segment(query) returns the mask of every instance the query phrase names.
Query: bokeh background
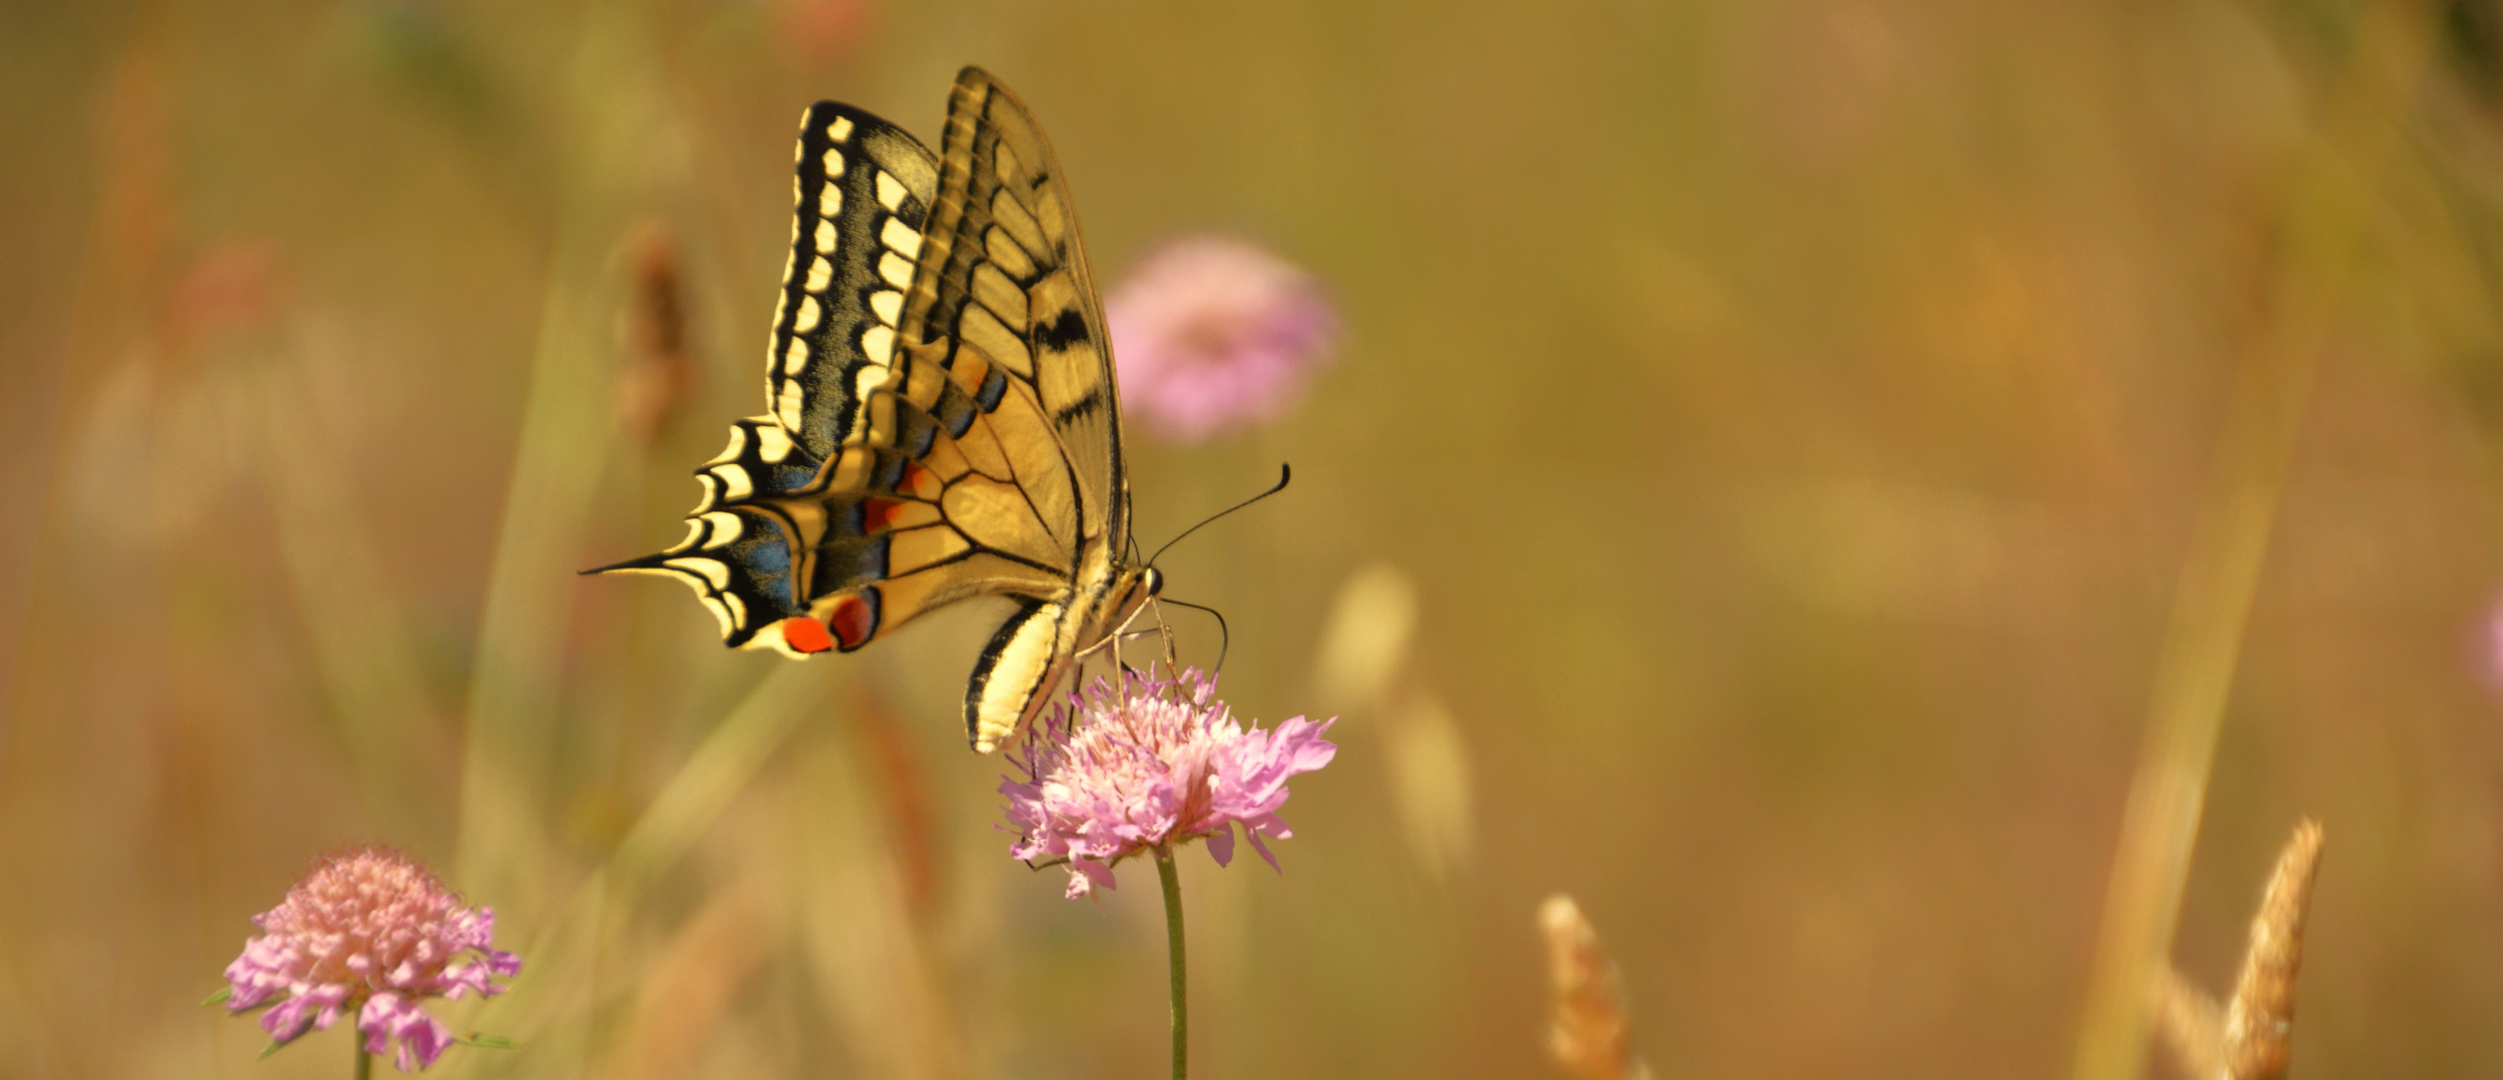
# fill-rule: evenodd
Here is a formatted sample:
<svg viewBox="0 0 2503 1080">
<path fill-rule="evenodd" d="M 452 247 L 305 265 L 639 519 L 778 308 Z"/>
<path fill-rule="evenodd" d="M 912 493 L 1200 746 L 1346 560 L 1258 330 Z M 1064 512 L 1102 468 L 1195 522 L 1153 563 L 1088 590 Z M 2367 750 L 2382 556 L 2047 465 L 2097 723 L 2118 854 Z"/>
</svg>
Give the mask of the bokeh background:
<svg viewBox="0 0 2503 1080">
<path fill-rule="evenodd" d="M 801 664 L 718 648 L 711 621 L 673 585 L 572 574 L 668 542 L 729 417 L 750 414 L 789 212 L 789 140 L 805 103 L 836 97 L 934 135 L 954 69 L 978 61 L 1022 92 L 1055 138 L 1105 279 L 1167 237 L 1212 229 L 1265 244 L 1328 284 L 1345 343 L 1290 416 L 1197 446 L 1134 440 L 1140 537 L 1153 543 L 1296 466 L 1295 486 L 1168 555 L 1174 596 L 1222 606 L 1234 626 L 1225 687 L 1246 716 L 1339 715 L 1337 763 L 1296 783 L 1283 874 L 1186 855 L 1201 1076 L 1540 1076 L 1547 986 L 1532 912 L 1553 891 L 1578 897 L 1623 969 L 1635 1046 L 1661 1077 L 2044 1077 L 2069 1071 L 2123 806 L 2199 525 L 2249 497 L 2271 511 L 2173 954 L 2196 982 L 2224 987 L 2270 855 L 2302 814 L 2328 829 L 2294 1045 L 2297 1076 L 2491 1076 L 2503 1063 L 2503 724 L 2490 619 L 2503 568 L 2495 456 L 2503 430 L 2503 6 L 2325 0 L 1185 4 L 824 0 L 185 2 L 11 3 L 0 26 L 0 1077 L 335 1077 L 351 1052 L 336 1030 L 257 1063 L 259 1029 L 200 1005 L 263 911 L 318 853 L 379 839 L 433 862 L 527 958 L 516 990 L 452 1021 L 522 1041 L 520 1051 L 453 1050 L 438 1071 L 469 1075 L 1009 1077 L 1152 1076 L 1164 1055 L 1163 933 L 1151 874 L 1089 904 L 1005 858 L 995 762 L 965 750 L 953 705 L 991 612 L 958 610 L 862 653 Z"/>
</svg>

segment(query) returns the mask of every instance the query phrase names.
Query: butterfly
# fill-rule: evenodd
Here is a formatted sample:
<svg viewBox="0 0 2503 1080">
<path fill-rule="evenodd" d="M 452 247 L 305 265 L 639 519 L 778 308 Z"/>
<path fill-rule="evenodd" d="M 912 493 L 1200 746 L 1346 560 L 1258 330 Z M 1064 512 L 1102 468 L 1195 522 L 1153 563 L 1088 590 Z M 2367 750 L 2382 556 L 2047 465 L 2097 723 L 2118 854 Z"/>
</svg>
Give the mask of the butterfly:
<svg viewBox="0 0 2503 1080">
<path fill-rule="evenodd" d="M 1115 638 L 1161 590 L 1160 572 L 1136 560 L 1116 382 L 1106 325 L 1061 169 L 1030 110 L 986 71 L 967 66 L 954 82 L 938 154 L 898 127 L 854 106 L 822 101 L 805 111 L 797 147 L 794 232 L 767 360 L 767 413 L 734 422 L 726 449 L 695 472 L 703 491 L 684 540 L 664 551 L 588 572 L 660 573 L 690 585 L 732 648 L 772 648 L 792 657 L 858 649 L 925 613 L 969 597 L 1007 596 L 1016 606 L 978 657 L 962 709 L 972 747 L 987 754 L 1033 719 L 1086 656 Z"/>
</svg>

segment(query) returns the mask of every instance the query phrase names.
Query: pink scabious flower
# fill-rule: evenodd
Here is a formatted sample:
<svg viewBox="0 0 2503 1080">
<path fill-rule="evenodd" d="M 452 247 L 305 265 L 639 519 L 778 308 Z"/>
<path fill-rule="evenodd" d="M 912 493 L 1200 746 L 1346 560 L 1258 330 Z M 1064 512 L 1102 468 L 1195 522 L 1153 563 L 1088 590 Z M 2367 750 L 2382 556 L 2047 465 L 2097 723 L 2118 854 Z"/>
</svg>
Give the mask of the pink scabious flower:
<svg viewBox="0 0 2503 1080">
<path fill-rule="evenodd" d="M 383 1053 L 397 1043 L 396 1065 L 403 1073 L 430 1066 L 453 1040 L 452 1032 L 419 1008 L 425 998 L 498 994 L 504 989 L 489 979 L 517 975 L 521 961 L 513 954 L 492 948 L 493 909 L 466 907 L 417 861 L 393 849 L 370 847 L 325 858 L 274 909 L 253 918 L 262 932 L 224 972 L 231 985 L 226 1005 L 234 1013 L 272 1004 L 261 1023 L 278 1045 L 287 1043 L 314 1029 L 327 1029 L 352 1008 L 368 1053 Z"/>
<path fill-rule="evenodd" d="M 1151 253 L 1104 301 L 1125 407 L 1157 435 L 1190 443 L 1274 417 L 1294 401 L 1311 372 L 1327 362 L 1338 338 L 1339 318 L 1314 278 L 1270 253 L 1243 242 L 1218 236 L 1194 236 L 1172 241 Z"/>
<path fill-rule="evenodd" d="M 1293 833 L 1275 812 L 1288 798 L 1287 779 L 1329 764 L 1337 747 L 1321 737 L 1335 720 L 1316 724 L 1298 716 L 1270 729 L 1244 729 L 1215 695 L 1216 678 L 1186 668 L 1173 680 L 1126 672 L 1118 690 L 1101 677 L 1038 723 L 1026 741 L 1023 758 L 1009 758 L 1028 774 L 1025 781 L 1002 778 L 1010 828 L 1020 836 L 1009 854 L 1028 863 L 1066 861 L 1072 871 L 1066 895 L 1071 899 L 1115 884 L 1110 866 L 1122 858 L 1201 838 L 1220 867 L 1230 863 L 1236 823 L 1272 868 L 1278 864 L 1261 837 L 1288 838 Z"/>
</svg>

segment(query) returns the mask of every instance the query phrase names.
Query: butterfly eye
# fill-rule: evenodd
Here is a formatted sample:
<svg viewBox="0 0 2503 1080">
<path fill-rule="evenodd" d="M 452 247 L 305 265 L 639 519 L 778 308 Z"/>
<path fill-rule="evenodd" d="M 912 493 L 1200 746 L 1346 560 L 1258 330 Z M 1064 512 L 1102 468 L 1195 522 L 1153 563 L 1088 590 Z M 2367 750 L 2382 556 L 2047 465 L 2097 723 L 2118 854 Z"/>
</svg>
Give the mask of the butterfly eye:
<svg viewBox="0 0 2503 1080">
<path fill-rule="evenodd" d="M 1160 594 L 1163 581 L 1163 577 L 1160 571 L 1152 566 L 1144 569 L 1143 583 L 1146 595 L 1152 599 Z"/>
</svg>

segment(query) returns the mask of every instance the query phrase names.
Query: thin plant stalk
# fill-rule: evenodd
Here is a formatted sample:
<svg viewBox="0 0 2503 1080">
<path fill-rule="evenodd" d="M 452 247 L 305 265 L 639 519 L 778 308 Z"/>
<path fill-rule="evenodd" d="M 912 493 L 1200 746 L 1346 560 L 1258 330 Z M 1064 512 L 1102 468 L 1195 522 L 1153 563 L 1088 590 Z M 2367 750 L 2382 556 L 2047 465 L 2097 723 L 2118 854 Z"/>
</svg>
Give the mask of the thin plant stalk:
<svg viewBox="0 0 2503 1080">
<path fill-rule="evenodd" d="M 530 946 L 553 975 L 526 982 L 502 1002 L 507 1031 L 543 1041 L 562 1015 L 580 1012 L 600 995 L 580 996 L 630 912 L 637 910 L 655 883 L 693 849 L 698 839 L 777 752 L 804 719 L 818 714 L 826 695 L 827 670 L 810 665 L 779 665 L 725 716 L 651 801 L 604 866 L 589 876 Z M 566 1030 L 577 1036 L 585 1030 L 578 1026 Z"/>
<path fill-rule="evenodd" d="M 1185 1080 L 1187 1067 L 1188 1022 L 1184 926 L 1177 870 L 1169 848 L 1160 846 L 1153 851 L 1161 883 L 1167 920 L 1171 986 L 1172 1072 L 1174 1080 Z"/>
<path fill-rule="evenodd" d="M 353 1032 L 355 1048 L 355 1063 L 354 1076 L 355 1080 L 371 1080 L 373 1054 L 367 1046 L 363 1032 Z"/>
<path fill-rule="evenodd" d="M 590 5 L 580 28 L 561 106 L 559 217 L 521 424 L 474 650 L 464 744 L 458 837 L 459 879 L 525 920 L 542 914 L 552 845 L 547 802 L 556 759 L 570 612 L 599 480 L 613 442 L 609 409 L 613 326 L 619 302 L 611 260 L 616 241 L 665 177 L 658 176 L 649 140 L 673 124 L 657 73 L 642 4 Z"/>
<path fill-rule="evenodd" d="M 2073 1080 L 2133 1080 L 2140 1075 L 2155 1014 L 2148 993 L 2167 963 L 2226 702 L 2317 355 L 2331 337 L 2374 212 L 2363 206 L 2380 163 L 2397 153 L 2386 133 L 2387 88 L 2413 86 L 2430 50 L 2426 19 L 2378 10 L 2359 22 L 2351 61 L 2321 127 L 2345 137 L 2318 137 L 2319 146 L 2361 146 L 2361 151 L 2297 162 L 2275 217 L 2284 253 L 2270 283 L 2266 324 L 2246 353 L 2214 473 L 2181 577 L 2157 672 L 2145 738 L 2129 792 L 2087 992 Z"/>
<path fill-rule="evenodd" d="M 2144 996 L 2168 953 L 2216 745 L 2282 487 L 2305 381 L 2299 361 L 2293 374 L 2253 364 L 2225 436 L 2224 455 L 2182 574 L 2155 684 L 2145 740 L 2129 791 L 2093 969 L 2075 1076 L 2078 1080 L 2121 1080 L 2137 1076 L 2152 1019 Z"/>
<path fill-rule="evenodd" d="M 810 830 L 790 832 L 784 848 L 799 953 L 826 1000 L 842 1040 L 855 1054 L 850 1073 L 906 1080 L 957 1080 L 971 1074 L 965 1059 L 982 1057 L 980 1027 L 960 1028 L 951 1010 L 945 951 L 926 920 L 916 918 L 903 855 L 872 791 L 872 765 L 848 739 L 816 739 L 793 764 L 792 781 L 777 787 L 787 819 L 816 823 Z"/>
<path fill-rule="evenodd" d="M 264 459 L 279 547 L 318 674 L 329 699 L 344 757 L 367 809 L 384 827 L 379 831 L 411 841 L 433 841 L 421 776 L 407 764 L 424 756 L 419 735 L 433 725 L 426 683 L 399 599 L 392 591 L 368 522 L 357 512 L 343 461 L 324 447 L 321 431 L 301 418 L 319 416 L 304 387 L 305 375 L 282 356 L 265 361 L 257 370 Z"/>
</svg>

